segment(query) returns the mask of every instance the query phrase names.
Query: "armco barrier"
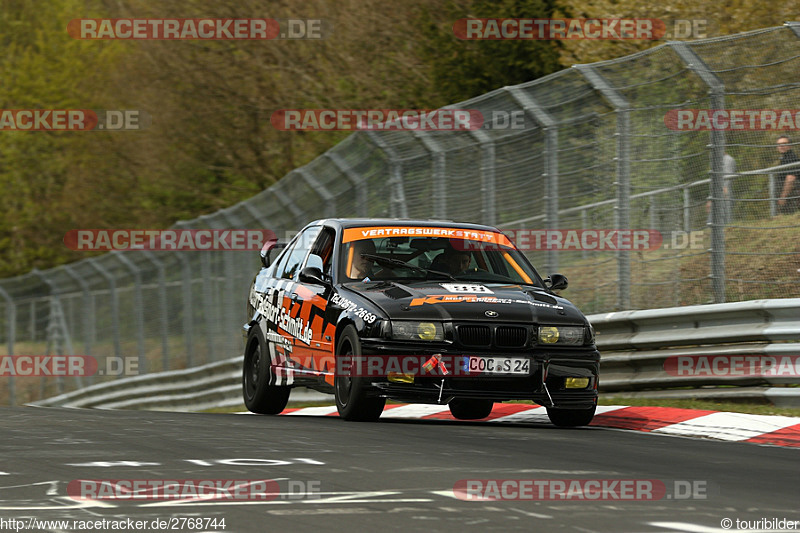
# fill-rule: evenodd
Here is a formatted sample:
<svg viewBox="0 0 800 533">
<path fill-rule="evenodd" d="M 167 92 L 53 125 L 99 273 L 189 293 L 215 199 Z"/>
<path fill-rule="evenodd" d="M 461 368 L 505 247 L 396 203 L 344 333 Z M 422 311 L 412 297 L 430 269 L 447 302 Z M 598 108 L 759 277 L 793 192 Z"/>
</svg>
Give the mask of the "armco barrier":
<svg viewBox="0 0 800 533">
<path fill-rule="evenodd" d="M 597 333 L 597 343 L 601 353 L 601 393 L 622 397 L 734 399 L 765 399 L 782 406 L 800 406 L 800 388 L 785 385 L 800 385 L 798 377 L 723 376 L 685 377 L 672 375 L 664 369 L 668 357 L 697 355 L 732 356 L 800 356 L 800 299 L 778 299 L 601 314 L 588 316 Z M 111 381 L 37 402 L 31 405 L 132 409 L 173 410 L 194 410 L 241 405 L 241 356 L 187 370 L 165 372 Z"/>
</svg>

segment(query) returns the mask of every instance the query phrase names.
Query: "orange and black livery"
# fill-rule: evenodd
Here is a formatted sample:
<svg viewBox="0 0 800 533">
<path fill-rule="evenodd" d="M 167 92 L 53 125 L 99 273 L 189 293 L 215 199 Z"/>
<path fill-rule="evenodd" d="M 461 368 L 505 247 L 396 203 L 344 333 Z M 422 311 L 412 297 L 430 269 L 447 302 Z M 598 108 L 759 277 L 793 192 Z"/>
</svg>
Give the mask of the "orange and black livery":
<svg viewBox="0 0 800 533">
<path fill-rule="evenodd" d="M 546 407 L 552 422 L 564 426 L 587 425 L 595 413 L 600 358 L 592 328 L 583 313 L 556 292 L 567 288 L 567 278 L 556 273 L 544 279 L 504 233 L 490 226 L 429 220 L 353 219 L 323 219 L 308 224 L 286 245 L 270 240 L 261 251 L 262 265 L 251 286 L 247 304 L 243 366 L 243 393 L 246 406 L 255 413 L 276 414 L 285 409 L 292 387 L 306 387 L 334 395 L 340 417 L 350 420 L 375 420 L 380 416 L 387 398 L 407 402 L 448 404 L 455 418 L 478 419 L 488 416 L 495 402 L 529 399 Z"/>
</svg>

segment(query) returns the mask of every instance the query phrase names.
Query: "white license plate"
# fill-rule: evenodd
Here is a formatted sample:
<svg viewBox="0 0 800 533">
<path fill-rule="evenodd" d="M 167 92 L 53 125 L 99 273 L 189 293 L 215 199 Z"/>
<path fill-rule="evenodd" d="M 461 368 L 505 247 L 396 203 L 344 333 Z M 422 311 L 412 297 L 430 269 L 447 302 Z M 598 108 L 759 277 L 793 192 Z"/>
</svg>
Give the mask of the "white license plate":
<svg viewBox="0 0 800 533">
<path fill-rule="evenodd" d="M 530 375 L 530 359 L 499 357 L 471 356 L 468 359 L 468 369 L 470 373 L 476 372 L 481 373 L 497 375 Z"/>
</svg>

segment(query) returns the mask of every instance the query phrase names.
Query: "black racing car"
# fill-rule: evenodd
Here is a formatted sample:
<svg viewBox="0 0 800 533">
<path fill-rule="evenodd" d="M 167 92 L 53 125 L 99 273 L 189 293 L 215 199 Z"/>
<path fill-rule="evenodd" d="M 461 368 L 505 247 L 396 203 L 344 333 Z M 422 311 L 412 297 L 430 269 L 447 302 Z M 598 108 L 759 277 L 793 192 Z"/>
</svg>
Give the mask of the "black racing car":
<svg viewBox="0 0 800 533">
<path fill-rule="evenodd" d="M 481 225 L 424 220 L 330 219 L 310 223 L 286 246 L 268 242 L 261 253 L 263 267 L 251 286 L 248 302 L 242 390 L 247 408 L 255 413 L 278 414 L 286 407 L 291 387 L 301 386 L 334 394 L 340 417 L 349 420 L 375 420 L 380 416 L 387 398 L 404 402 L 447 404 L 456 419 L 480 419 L 489 416 L 495 401 L 530 400 L 546 407 L 550 420 L 558 426 L 586 425 L 592 420 L 596 406 L 600 354 L 595 347 L 594 331 L 581 311 L 552 291 L 567 288 L 567 278 L 556 273 L 544 281 L 520 251 L 497 229 Z"/>
</svg>

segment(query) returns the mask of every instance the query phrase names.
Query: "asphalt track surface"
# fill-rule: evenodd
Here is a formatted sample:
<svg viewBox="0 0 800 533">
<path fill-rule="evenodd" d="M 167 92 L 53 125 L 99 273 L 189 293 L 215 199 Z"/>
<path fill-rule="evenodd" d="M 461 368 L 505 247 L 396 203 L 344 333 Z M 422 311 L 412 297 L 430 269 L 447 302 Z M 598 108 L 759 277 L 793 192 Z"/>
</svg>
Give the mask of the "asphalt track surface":
<svg viewBox="0 0 800 533">
<path fill-rule="evenodd" d="M 128 411 L 104 411 L 26 407 L 0 411 L 0 519 L 71 519 L 77 520 L 124 519 L 145 520 L 190 517 L 225 519 L 225 532 L 296 531 L 632 531 L 720 531 L 723 518 L 748 520 L 771 518 L 799 520 L 798 449 L 693 439 L 601 428 L 559 429 L 547 424 L 490 424 L 428 420 L 384 420 L 374 423 L 349 423 L 334 417 L 256 416 Z M 67 496 L 67 484 L 75 479 L 276 479 L 283 494 L 270 501 L 75 501 Z M 533 479 L 540 480 L 613 479 L 661 480 L 672 498 L 638 501 L 572 499 L 567 501 L 466 501 L 456 498 L 452 489 L 460 479 Z M 674 481 L 694 483 L 703 499 L 677 499 Z M 301 481 L 313 494 L 297 495 Z M 219 528 L 187 529 L 182 531 L 223 531 Z M 289 494 L 288 482 L 294 482 L 294 494 Z"/>
</svg>

